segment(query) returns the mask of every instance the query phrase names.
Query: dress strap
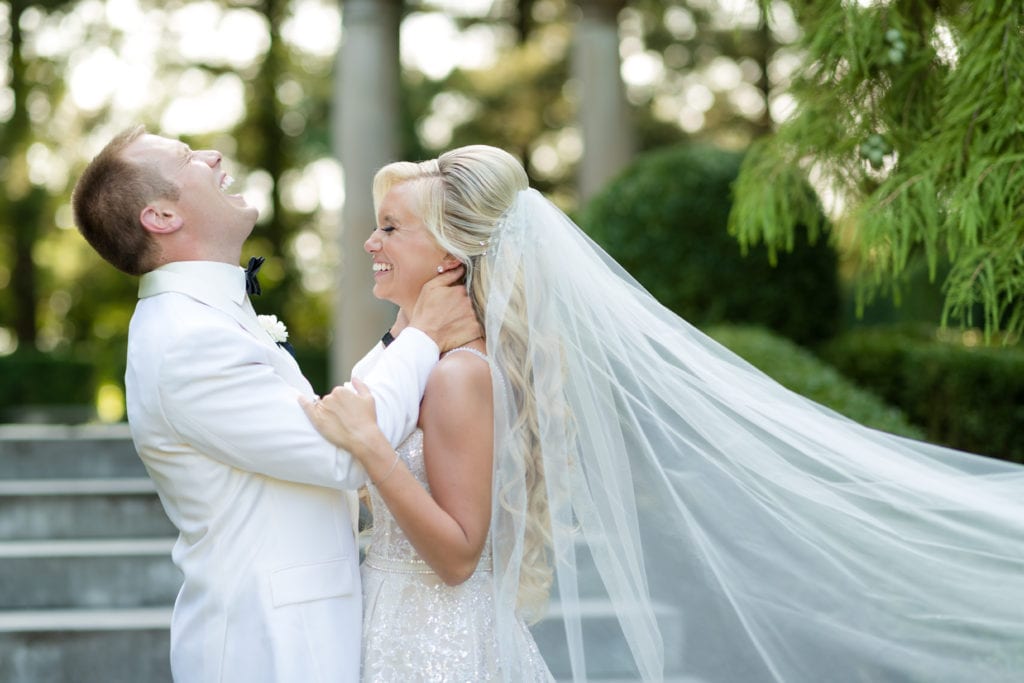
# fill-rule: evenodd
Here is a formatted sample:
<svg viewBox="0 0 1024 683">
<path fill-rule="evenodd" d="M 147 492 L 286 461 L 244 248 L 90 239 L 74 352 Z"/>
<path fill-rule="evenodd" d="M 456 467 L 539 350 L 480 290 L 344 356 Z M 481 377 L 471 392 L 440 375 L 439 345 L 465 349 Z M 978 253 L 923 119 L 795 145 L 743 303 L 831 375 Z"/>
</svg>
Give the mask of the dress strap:
<svg viewBox="0 0 1024 683">
<path fill-rule="evenodd" d="M 442 353 L 442 358 L 452 353 L 460 351 L 469 352 L 479 357 L 490 365 L 490 359 L 485 353 L 470 347 L 462 346 L 451 349 L 443 354 Z M 495 366 L 489 366 L 495 371 L 492 376 L 497 376 L 503 392 L 508 392 L 508 386 L 503 373 Z"/>
<path fill-rule="evenodd" d="M 486 362 L 490 362 L 488 356 L 479 350 L 465 346 L 461 346 L 449 350 L 442 355 L 443 358 L 450 354 L 461 351 L 469 352 L 477 356 Z"/>
</svg>

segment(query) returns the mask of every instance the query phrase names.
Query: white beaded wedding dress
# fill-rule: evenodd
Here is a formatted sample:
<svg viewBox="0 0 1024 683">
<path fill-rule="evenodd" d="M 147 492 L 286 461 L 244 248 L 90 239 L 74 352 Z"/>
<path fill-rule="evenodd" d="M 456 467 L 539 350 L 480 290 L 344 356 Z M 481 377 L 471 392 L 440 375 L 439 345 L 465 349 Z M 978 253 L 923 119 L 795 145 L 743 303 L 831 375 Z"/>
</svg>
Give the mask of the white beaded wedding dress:
<svg viewBox="0 0 1024 683">
<path fill-rule="evenodd" d="M 502 681 L 503 677 L 499 659 L 493 591 L 494 584 L 490 540 L 486 544 L 476 570 L 468 580 L 457 586 L 447 586 L 419 556 L 391 514 L 374 486 L 369 487 L 373 515 L 372 536 L 362 568 L 364 602 L 362 680 L 368 683 L 440 683 Z M 423 454 L 423 432 L 417 428 L 397 449 L 398 456 L 423 487 L 429 491 Z M 522 671 L 529 672 L 523 683 L 547 683 L 551 678 L 526 625 L 519 620 L 519 635 L 525 645 Z"/>
</svg>

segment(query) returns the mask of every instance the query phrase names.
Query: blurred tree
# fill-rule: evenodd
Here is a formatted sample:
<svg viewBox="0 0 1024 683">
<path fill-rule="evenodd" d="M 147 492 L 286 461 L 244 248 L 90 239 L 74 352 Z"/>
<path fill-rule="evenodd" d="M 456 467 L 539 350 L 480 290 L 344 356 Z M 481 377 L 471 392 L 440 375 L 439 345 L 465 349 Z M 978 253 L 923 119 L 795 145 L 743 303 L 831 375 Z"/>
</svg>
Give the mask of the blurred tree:
<svg viewBox="0 0 1024 683">
<path fill-rule="evenodd" d="M 567 63 L 580 2 L 567 0 L 495 0 L 487 16 L 459 17 L 458 24 L 463 31 L 484 25 L 492 30 L 499 54 L 497 62 L 480 67 L 458 67 L 437 80 L 408 67 L 405 72 L 408 130 L 415 137 L 405 145 L 411 156 L 428 157 L 453 146 L 479 142 L 505 147 L 523 158 L 534 184 L 570 208 L 577 203 L 574 180 L 584 152 L 577 125 L 578 87 Z M 766 22 L 755 2 L 745 5 L 714 0 L 630 0 L 619 16 L 622 73 L 631 107 L 637 152 L 667 146 L 692 136 L 732 149 L 741 149 L 771 128 L 769 99 L 773 92 L 786 86 L 785 64 L 791 61 L 787 44 L 797 32 L 793 21 Z"/>
<path fill-rule="evenodd" d="M 0 198 L 0 215 L 7 230 L 3 231 L 9 282 L 3 308 L 10 311 L 15 339 L 30 347 L 35 345 L 39 329 L 38 311 L 41 297 L 33 253 L 45 228 L 50 224 L 53 206 L 45 185 L 31 173 L 28 156 L 35 139 L 30 112 L 30 98 L 36 98 L 36 111 L 49 108 L 40 98 L 46 101 L 49 87 L 55 83 L 45 76 L 49 65 L 27 59 L 23 28 L 23 20 L 28 12 L 57 9 L 69 3 L 52 0 L 48 2 L 18 2 L 0 3 L 7 25 L 0 24 L 7 42 L 8 68 L 5 80 L 9 97 L 9 115 L 5 124 L 0 130 L 0 182 L 4 190 Z"/>
<path fill-rule="evenodd" d="M 251 6 L 264 17 L 269 37 L 268 49 L 253 70 L 253 77 L 246 80 L 246 115 L 233 132 L 236 139 L 245 142 L 238 147 L 238 160 L 250 168 L 263 170 L 270 177 L 269 204 L 262 213 L 258 238 L 246 251 L 265 256 L 269 260 L 264 264 L 263 281 L 269 283 L 259 301 L 261 311 L 283 310 L 287 293 L 296 286 L 297 276 L 294 262 L 286 258 L 288 239 L 297 229 L 298 217 L 286 209 L 282 200 L 282 178 L 287 171 L 295 166 L 298 155 L 294 143 L 287 138 L 282 125 L 283 110 L 277 92 L 292 73 L 287 46 L 281 38 L 281 27 L 287 11 L 288 0 L 259 0 Z"/>
<path fill-rule="evenodd" d="M 733 149 L 742 149 L 755 138 L 769 131 L 771 126 L 769 103 L 773 89 L 785 85 L 783 72 L 775 61 L 781 48 L 785 58 L 785 44 L 796 27 L 784 17 L 771 26 L 756 3 L 724 2 L 720 0 L 633 0 L 623 17 L 625 69 L 632 82 L 629 93 L 634 104 L 655 122 L 672 125 L 697 138 Z M 774 84 L 770 73 L 779 71 Z"/>
<path fill-rule="evenodd" d="M 135 281 L 102 262 L 78 236 L 70 219 L 69 194 L 82 165 L 117 131 L 139 122 L 153 131 L 180 137 L 195 148 L 223 149 L 238 187 L 261 205 L 261 221 L 245 253 L 269 256 L 262 275 L 266 293 L 257 303 L 259 311 L 284 315 L 297 341 L 313 350 L 329 343 L 327 293 L 338 258 L 333 246 L 342 202 L 341 170 L 331 150 L 328 119 L 341 4 L 326 0 L 157 0 L 23 1 L 0 3 L 0 49 L 8 57 L 0 84 L 0 298 L 0 354 L 18 343 L 47 351 L 72 346 L 95 356 L 104 380 L 119 380 L 128 320 L 134 304 Z M 579 7 L 572 0 L 494 0 L 482 16 L 431 0 L 405 0 L 404 14 L 440 17 L 473 34 L 471 53 L 494 53 L 492 61 L 455 56 L 458 67 L 440 75 L 418 69 L 422 55 L 403 56 L 403 157 L 427 157 L 453 145 L 481 142 L 504 146 L 522 157 L 536 185 L 569 209 L 577 203 L 574 181 L 583 151 L 576 119 L 578 91 L 567 64 Z M 618 18 L 626 81 L 641 151 L 694 135 L 696 121 L 739 146 L 754 133 L 745 121 L 763 115 L 764 107 L 735 107 L 732 97 L 714 83 L 723 74 L 750 87 L 766 72 L 750 66 L 757 21 L 734 20 L 724 0 L 629 0 Z M 682 103 L 703 101 L 699 120 L 680 117 Z M 717 36 L 712 46 L 700 47 L 704 35 Z"/>
<path fill-rule="evenodd" d="M 1002 329 L 1018 335 L 1024 330 L 1024 126 L 1021 122 L 1024 92 L 1024 5 L 996 0 L 906 0 L 830 3 L 790 0 L 803 34 L 796 45 L 803 53 L 802 66 L 790 89 L 798 107 L 774 134 L 758 142 L 747 157 L 736 187 L 737 198 L 729 227 L 746 246 L 764 242 L 772 250 L 792 248 L 792 225 L 817 221 L 816 207 L 800 190 L 808 178 L 835 209 L 844 208 L 856 234 L 863 273 L 860 295 L 862 303 L 880 294 L 899 292 L 900 280 L 918 257 L 926 260 L 931 279 L 945 271 L 943 320 L 971 326 L 980 307 L 987 336 Z"/>
</svg>

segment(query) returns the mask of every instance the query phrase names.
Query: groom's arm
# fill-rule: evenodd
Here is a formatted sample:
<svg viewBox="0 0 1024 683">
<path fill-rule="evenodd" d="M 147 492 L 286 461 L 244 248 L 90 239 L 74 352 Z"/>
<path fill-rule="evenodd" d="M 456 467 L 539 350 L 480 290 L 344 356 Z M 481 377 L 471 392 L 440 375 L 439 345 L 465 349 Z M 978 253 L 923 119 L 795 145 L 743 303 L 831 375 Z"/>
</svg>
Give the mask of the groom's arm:
<svg viewBox="0 0 1024 683">
<path fill-rule="evenodd" d="M 384 435 L 393 447 L 397 447 L 414 428 L 418 420 L 419 408 L 429 375 L 439 359 L 439 347 L 429 335 L 419 329 L 408 327 L 390 345 L 383 349 L 376 348 L 373 353 L 380 356 L 374 359 L 372 368 L 362 375 L 357 368 L 352 373 L 368 385 L 375 401 L 377 424 Z"/>
<path fill-rule="evenodd" d="M 375 401 L 378 425 L 392 446 L 397 446 L 413 430 L 418 420 L 419 408 L 430 372 L 438 361 L 441 352 L 482 336 L 482 329 L 477 320 L 465 288 L 457 283 L 462 277 L 463 267 L 459 266 L 433 278 L 423 286 L 408 322 L 391 344 L 381 351 L 379 347 L 372 352 L 380 355 L 365 375 L 358 375 L 368 386 Z"/>
<path fill-rule="evenodd" d="M 210 308 L 189 305 L 184 312 L 190 317 L 185 330 L 169 331 L 164 324 L 153 325 L 154 329 L 172 333 L 163 345 L 149 344 L 142 348 L 163 350 L 133 362 L 154 364 L 154 405 L 144 408 L 147 414 L 161 417 L 171 432 L 162 431 L 155 420 L 139 420 L 133 430 L 146 430 L 151 421 L 159 432 L 144 440 L 164 452 L 195 452 L 235 468 L 284 480 L 342 489 L 356 489 L 366 481 L 364 469 L 345 451 L 337 448 L 321 437 L 298 406 L 298 396 L 304 393 L 277 374 L 271 355 L 281 353 L 253 336 Z"/>
</svg>

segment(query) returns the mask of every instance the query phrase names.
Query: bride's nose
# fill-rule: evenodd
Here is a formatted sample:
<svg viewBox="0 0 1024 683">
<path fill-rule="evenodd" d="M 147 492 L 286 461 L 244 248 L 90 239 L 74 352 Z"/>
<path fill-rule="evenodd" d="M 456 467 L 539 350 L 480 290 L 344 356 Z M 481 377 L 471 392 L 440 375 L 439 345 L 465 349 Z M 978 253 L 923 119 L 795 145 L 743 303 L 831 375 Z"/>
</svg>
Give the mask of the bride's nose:
<svg viewBox="0 0 1024 683">
<path fill-rule="evenodd" d="M 379 232 L 375 229 L 364 243 L 364 250 L 371 255 L 380 249 L 380 241 L 376 234 Z"/>
</svg>

